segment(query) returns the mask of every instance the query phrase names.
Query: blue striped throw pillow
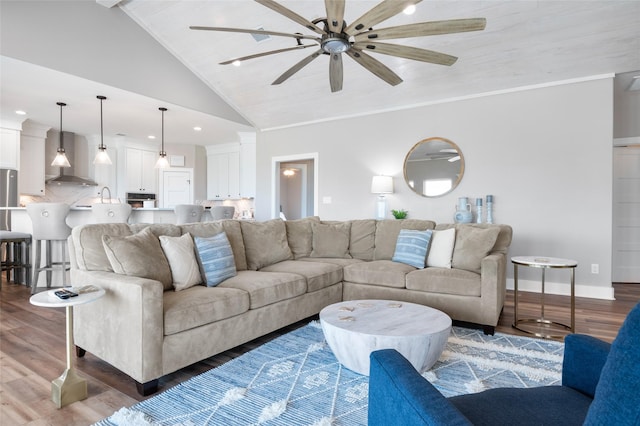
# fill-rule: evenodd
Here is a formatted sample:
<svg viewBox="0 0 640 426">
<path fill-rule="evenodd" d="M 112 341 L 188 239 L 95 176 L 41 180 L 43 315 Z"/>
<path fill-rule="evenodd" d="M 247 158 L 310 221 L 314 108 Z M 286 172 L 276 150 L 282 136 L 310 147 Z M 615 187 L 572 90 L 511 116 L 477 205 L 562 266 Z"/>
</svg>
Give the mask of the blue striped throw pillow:
<svg viewBox="0 0 640 426">
<path fill-rule="evenodd" d="M 391 261 L 404 263 L 421 269 L 425 267 L 426 257 L 432 234 L 431 230 L 422 231 L 405 229 L 401 229 L 396 244 L 395 252 Z"/>
<path fill-rule="evenodd" d="M 236 276 L 236 270 L 234 256 L 228 239 L 225 233 L 223 232 L 210 237 L 196 237 L 194 238 L 199 258 L 206 280 L 206 286 L 211 287 L 216 286 L 226 279 Z"/>
</svg>

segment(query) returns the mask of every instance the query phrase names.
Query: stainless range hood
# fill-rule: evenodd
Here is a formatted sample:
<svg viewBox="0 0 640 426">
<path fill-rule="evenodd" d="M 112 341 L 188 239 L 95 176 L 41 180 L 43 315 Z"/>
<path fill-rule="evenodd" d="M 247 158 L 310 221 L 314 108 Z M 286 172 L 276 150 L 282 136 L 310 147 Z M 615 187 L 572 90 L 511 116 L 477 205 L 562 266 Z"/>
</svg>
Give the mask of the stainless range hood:
<svg viewBox="0 0 640 426">
<path fill-rule="evenodd" d="M 75 134 L 71 132 L 62 131 L 62 141 L 61 143 L 71 164 L 71 167 L 64 168 L 60 168 L 60 174 L 53 178 L 46 180 L 45 184 L 65 184 L 72 185 L 93 186 L 97 186 L 97 183 L 92 180 L 80 177 L 75 175 L 75 170 L 74 166 L 77 160 L 75 157 Z"/>
</svg>

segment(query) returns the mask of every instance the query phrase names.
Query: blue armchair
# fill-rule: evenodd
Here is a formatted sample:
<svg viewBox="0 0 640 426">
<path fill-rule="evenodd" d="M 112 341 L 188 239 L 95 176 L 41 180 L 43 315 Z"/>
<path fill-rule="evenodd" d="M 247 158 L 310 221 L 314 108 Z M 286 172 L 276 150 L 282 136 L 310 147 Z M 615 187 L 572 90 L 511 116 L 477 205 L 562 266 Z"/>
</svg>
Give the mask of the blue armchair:
<svg viewBox="0 0 640 426">
<path fill-rule="evenodd" d="M 630 312 L 612 345 L 589 336 L 581 335 L 568 335 L 565 339 L 565 345 L 561 386 L 546 386 L 522 389 L 510 388 L 491 389 L 479 393 L 446 398 L 416 371 L 408 361 L 395 350 L 376 351 L 371 354 L 369 392 L 369 426 L 383 425 L 387 426 L 440 425 L 454 426 L 461 425 L 604 425 L 640 425 L 640 303 Z"/>
</svg>

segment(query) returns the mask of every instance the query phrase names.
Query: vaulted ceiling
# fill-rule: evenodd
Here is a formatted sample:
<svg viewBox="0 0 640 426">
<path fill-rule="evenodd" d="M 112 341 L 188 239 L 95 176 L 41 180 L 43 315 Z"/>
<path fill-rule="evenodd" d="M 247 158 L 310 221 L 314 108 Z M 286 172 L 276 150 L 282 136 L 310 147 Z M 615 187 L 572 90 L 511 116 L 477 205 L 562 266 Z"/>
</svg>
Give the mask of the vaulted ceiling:
<svg viewBox="0 0 640 426">
<path fill-rule="evenodd" d="M 484 31 L 394 40 L 390 42 L 446 53 L 459 58 L 451 67 L 371 53 L 403 79 L 403 83 L 392 87 L 345 56 L 343 90 L 332 94 L 329 84 L 329 56 L 321 55 L 282 84 L 270 85 L 279 75 L 312 52 L 315 48 L 286 52 L 245 61 L 240 67 L 218 64 L 229 59 L 294 46 L 296 40 L 277 36 L 258 42 L 249 34 L 189 30 L 189 26 L 220 26 L 312 34 L 308 29 L 252 0 L 108 0 L 82 0 L 92 4 L 90 15 L 80 13 L 80 3 L 51 0 L 39 4 L 40 14 L 23 12 L 32 22 L 2 22 L 2 115 L 14 108 L 14 102 L 38 95 L 37 103 L 48 107 L 39 117 L 55 126 L 58 117 L 55 103 L 62 94 L 70 94 L 75 86 L 87 103 L 77 112 L 79 128 L 90 119 L 81 110 L 90 110 L 93 129 L 98 106 L 95 96 L 112 86 L 116 101 L 104 107 L 118 109 L 117 119 L 124 129 L 128 119 L 135 134 L 146 135 L 143 125 L 158 127 L 157 101 L 168 103 L 183 128 L 200 119 L 219 132 L 197 136 L 169 135 L 174 141 L 201 144 L 227 140 L 235 131 L 260 130 L 373 113 L 512 89 L 594 76 L 640 70 L 640 2 L 622 0 L 532 1 L 424 0 L 413 15 L 400 14 L 377 25 L 376 29 L 419 22 L 482 17 L 488 21 Z M 155 39 L 171 59 L 197 78 L 185 85 L 187 79 L 174 64 L 163 63 L 147 43 L 137 55 L 121 56 L 136 40 L 145 37 Z M 311 21 L 326 16 L 323 0 L 281 0 L 281 4 Z M 346 0 L 345 20 L 349 23 L 380 2 L 376 0 Z M 15 2 L 12 10 L 7 7 L 12 1 L 2 0 L 0 5 L 6 18 L 13 9 L 26 9 L 35 2 Z M 130 21 L 141 35 L 124 25 L 115 31 L 108 21 L 97 23 L 102 18 Z M 20 69 L 31 62 L 45 68 L 30 72 Z M 23 40 L 23 28 L 40 33 Z M 111 42 L 110 50 L 97 50 L 94 45 Z M 86 34 L 85 46 L 81 45 L 78 34 Z M 46 45 L 49 38 L 55 39 L 57 46 Z M 45 74 L 52 69 L 66 75 Z M 9 38 L 19 34 L 20 42 Z M 63 39 L 58 33 L 73 35 Z"/>
</svg>

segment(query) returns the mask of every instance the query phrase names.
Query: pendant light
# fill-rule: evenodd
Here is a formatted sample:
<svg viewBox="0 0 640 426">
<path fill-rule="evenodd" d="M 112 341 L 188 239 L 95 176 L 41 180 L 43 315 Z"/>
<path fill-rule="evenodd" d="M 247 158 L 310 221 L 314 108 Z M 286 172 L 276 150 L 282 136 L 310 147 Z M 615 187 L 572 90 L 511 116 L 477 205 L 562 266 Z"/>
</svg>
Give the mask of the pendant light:
<svg viewBox="0 0 640 426">
<path fill-rule="evenodd" d="M 65 167 L 71 167 L 71 166 L 66 156 L 65 151 L 63 145 L 62 117 L 62 108 L 67 104 L 62 102 L 55 103 L 60 107 L 60 118 L 59 141 L 59 145 L 56 156 L 50 166 Z"/>
<path fill-rule="evenodd" d="M 170 166 L 166 157 L 167 154 L 164 149 L 164 112 L 167 111 L 167 108 L 161 107 L 158 109 L 161 111 L 162 117 L 161 144 L 161 150 L 159 154 L 159 158 L 154 168 L 166 168 Z"/>
<path fill-rule="evenodd" d="M 98 95 L 97 97 L 100 101 L 100 134 L 101 138 L 99 148 L 98 146 L 98 151 L 92 164 L 112 165 L 112 161 L 106 151 L 106 147 L 103 141 L 103 101 L 108 98 L 104 96 Z"/>
</svg>

